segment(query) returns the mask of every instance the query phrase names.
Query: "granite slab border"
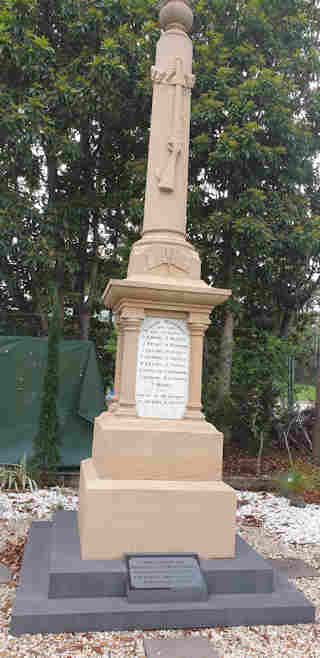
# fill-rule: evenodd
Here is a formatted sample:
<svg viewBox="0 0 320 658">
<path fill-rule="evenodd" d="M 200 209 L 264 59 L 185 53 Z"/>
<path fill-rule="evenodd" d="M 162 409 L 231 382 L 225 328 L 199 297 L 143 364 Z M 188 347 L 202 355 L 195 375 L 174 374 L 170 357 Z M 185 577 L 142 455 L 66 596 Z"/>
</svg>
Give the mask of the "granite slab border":
<svg viewBox="0 0 320 658">
<path fill-rule="evenodd" d="M 17 594 L 12 613 L 11 633 L 16 636 L 24 634 L 123 630 L 144 629 L 194 628 L 222 626 L 312 623 L 315 617 L 315 610 L 309 601 L 275 570 L 273 592 L 225 594 L 211 593 L 207 601 L 148 603 L 129 603 L 124 596 L 67 597 L 49 598 L 50 562 L 53 522 L 43 522 L 39 521 L 32 524 L 26 546 Z M 250 556 L 252 550 L 244 543 Z M 219 560 L 221 567 L 225 560 Z M 84 574 L 86 567 L 82 564 Z"/>
</svg>

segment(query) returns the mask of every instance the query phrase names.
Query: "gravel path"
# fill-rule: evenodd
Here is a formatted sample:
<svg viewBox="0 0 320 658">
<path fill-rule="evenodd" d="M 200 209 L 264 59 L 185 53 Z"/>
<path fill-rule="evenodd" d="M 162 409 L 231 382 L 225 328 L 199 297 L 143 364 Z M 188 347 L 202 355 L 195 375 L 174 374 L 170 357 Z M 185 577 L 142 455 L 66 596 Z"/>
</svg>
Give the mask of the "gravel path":
<svg viewBox="0 0 320 658">
<path fill-rule="evenodd" d="M 246 658 L 253 656 L 260 658 L 276 658 L 283 656 L 290 658 L 320 658 L 320 629 L 318 612 L 315 624 L 288 626 L 264 626 L 184 630 L 89 633 L 68 633 L 56 635 L 25 635 L 18 638 L 12 637 L 9 632 L 11 607 L 15 597 L 16 578 L 7 585 L 0 585 L 0 658 L 58 657 L 73 658 L 95 656 L 102 656 L 106 658 L 145 657 L 142 639 L 204 637 L 209 640 L 220 658 Z M 287 500 L 269 493 L 238 492 L 239 504 L 237 518 L 239 532 L 263 557 L 276 558 L 282 557 L 302 559 L 320 571 L 320 505 L 308 505 L 303 509 L 290 507 Z M 12 549 L 24 540 L 32 519 L 48 520 L 55 509 L 77 509 L 78 498 L 74 491 L 56 488 L 23 494 L 0 493 L 0 554 L 10 544 Z M 294 583 L 320 611 L 320 577 L 295 579 Z"/>
</svg>

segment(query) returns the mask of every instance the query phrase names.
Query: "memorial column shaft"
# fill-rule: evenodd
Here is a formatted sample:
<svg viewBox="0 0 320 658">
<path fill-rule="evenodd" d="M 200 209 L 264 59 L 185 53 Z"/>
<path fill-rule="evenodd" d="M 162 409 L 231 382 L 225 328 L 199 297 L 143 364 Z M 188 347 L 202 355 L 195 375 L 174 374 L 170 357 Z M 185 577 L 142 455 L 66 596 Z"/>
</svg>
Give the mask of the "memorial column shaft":
<svg viewBox="0 0 320 658">
<path fill-rule="evenodd" d="M 192 42 L 184 30 L 176 28 L 163 32 L 157 46 L 156 63 L 152 69 L 153 91 L 153 100 L 148 163 L 143 230 L 143 236 L 148 232 L 179 233 L 184 237 L 186 226 L 186 214 L 190 111 L 191 88 L 195 82 L 192 73 Z"/>
</svg>

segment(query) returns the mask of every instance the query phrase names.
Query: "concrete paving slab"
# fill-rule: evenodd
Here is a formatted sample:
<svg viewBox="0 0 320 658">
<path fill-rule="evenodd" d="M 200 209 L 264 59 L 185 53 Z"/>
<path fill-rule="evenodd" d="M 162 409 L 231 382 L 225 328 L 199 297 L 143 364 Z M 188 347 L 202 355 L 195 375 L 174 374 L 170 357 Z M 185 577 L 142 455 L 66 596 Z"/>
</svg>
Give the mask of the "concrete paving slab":
<svg viewBox="0 0 320 658">
<path fill-rule="evenodd" d="M 218 658 L 218 655 L 209 641 L 204 638 L 192 638 L 182 639 L 177 639 L 155 640 L 144 639 L 144 647 L 146 655 L 146 658 Z"/>
<path fill-rule="evenodd" d="M 303 578 L 320 577 L 320 571 L 316 569 L 304 561 L 300 559 L 286 558 L 274 558 L 268 560 L 268 563 L 274 568 L 279 570 L 281 574 L 287 578 Z"/>
<path fill-rule="evenodd" d="M 7 584 L 12 578 L 12 574 L 11 572 L 6 565 L 2 564 L 0 564 L 0 584 Z"/>
</svg>

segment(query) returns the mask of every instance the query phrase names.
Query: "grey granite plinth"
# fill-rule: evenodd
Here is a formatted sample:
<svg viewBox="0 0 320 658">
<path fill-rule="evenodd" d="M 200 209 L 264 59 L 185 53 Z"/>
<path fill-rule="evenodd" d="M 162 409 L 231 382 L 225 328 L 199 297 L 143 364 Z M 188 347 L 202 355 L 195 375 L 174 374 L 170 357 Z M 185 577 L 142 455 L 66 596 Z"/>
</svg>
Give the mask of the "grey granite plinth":
<svg viewBox="0 0 320 658">
<path fill-rule="evenodd" d="M 82 560 L 80 556 L 80 547 L 76 517 L 76 513 L 60 511 L 55 514 L 51 532 L 49 575 L 49 598 L 85 598 L 107 596 L 113 596 L 122 597 L 126 595 L 127 579 L 127 572 L 125 560 Z M 271 566 L 264 560 L 245 542 L 237 535 L 236 542 L 236 558 L 200 560 L 201 571 L 204 575 L 209 593 L 215 594 L 248 593 L 269 593 L 273 591 L 274 581 L 274 572 Z"/>
<path fill-rule="evenodd" d="M 241 539 L 237 536 L 237 551 L 234 559 L 200 561 L 209 592 L 208 601 L 171 601 L 156 603 L 129 602 L 126 596 L 127 573 L 125 561 L 93 561 L 81 560 L 75 512 L 57 512 L 53 522 L 33 522 L 25 551 L 18 590 L 12 614 L 11 634 L 18 635 L 29 633 L 48 633 L 142 629 L 186 628 L 242 625 L 310 623 L 314 621 L 315 611 L 311 603 Z"/>
</svg>

